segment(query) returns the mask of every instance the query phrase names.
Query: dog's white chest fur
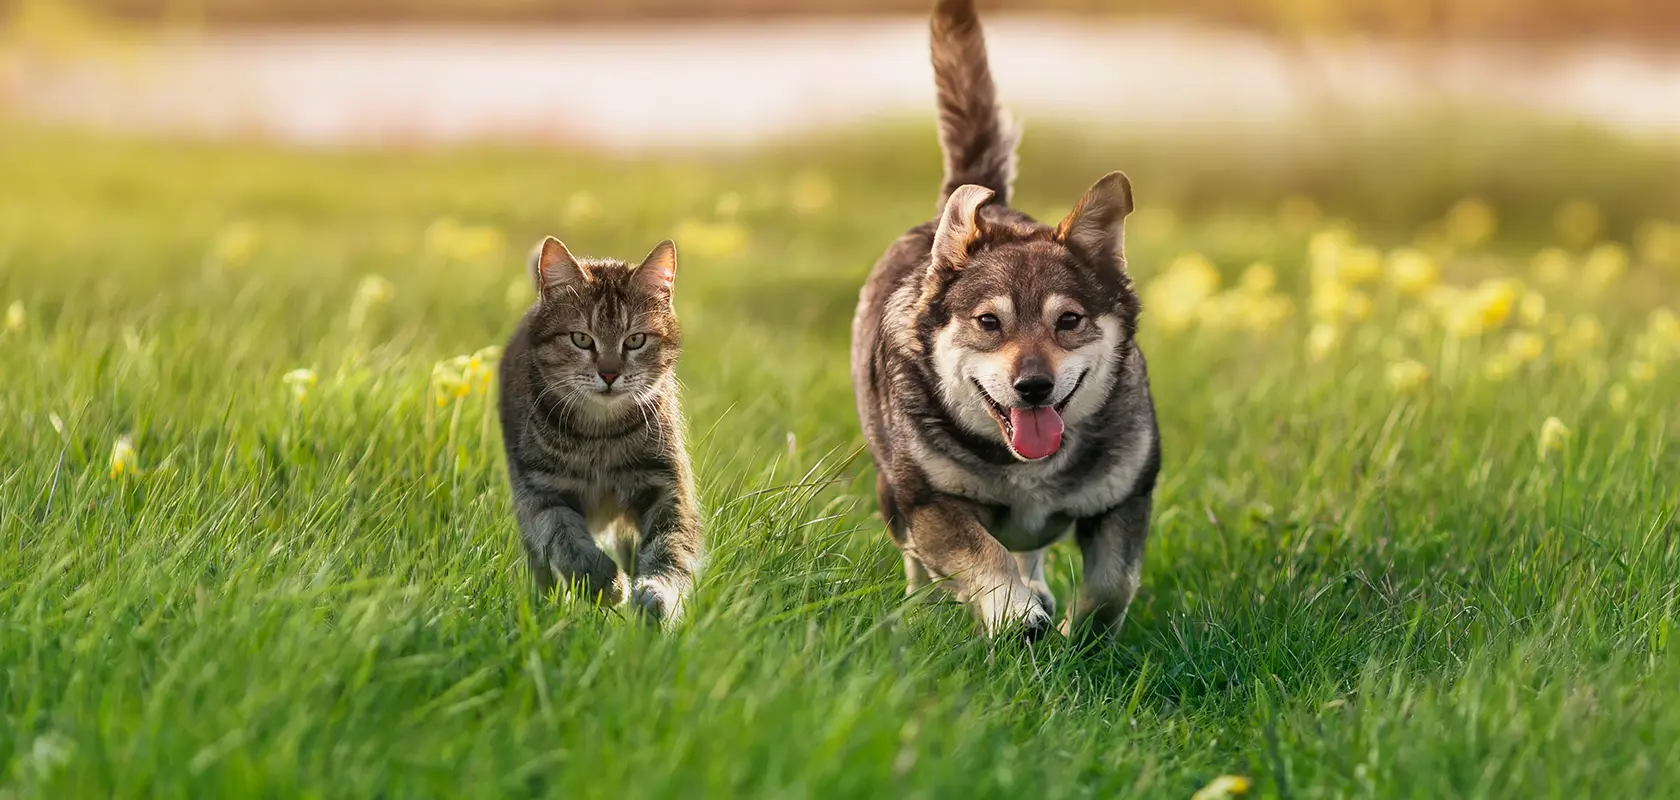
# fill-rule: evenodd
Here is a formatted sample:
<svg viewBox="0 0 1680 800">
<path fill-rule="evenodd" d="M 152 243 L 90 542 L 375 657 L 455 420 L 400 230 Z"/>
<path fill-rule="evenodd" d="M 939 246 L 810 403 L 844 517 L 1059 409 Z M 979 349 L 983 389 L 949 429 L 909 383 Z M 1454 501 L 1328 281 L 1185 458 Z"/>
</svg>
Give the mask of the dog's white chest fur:
<svg viewBox="0 0 1680 800">
<path fill-rule="evenodd" d="M 922 445 L 914 448 L 914 456 L 932 484 L 939 491 L 1007 509 L 987 530 L 1011 551 L 1037 550 L 1063 536 L 1069 520 L 1091 516 L 1115 507 L 1131 496 L 1148 462 L 1154 444 L 1152 431 L 1146 427 L 1136 441 L 1128 444 L 1125 453 L 1107 472 L 1072 482 L 1062 471 L 1062 456 L 1055 456 L 1043 462 L 1017 464 L 979 474 Z"/>
</svg>

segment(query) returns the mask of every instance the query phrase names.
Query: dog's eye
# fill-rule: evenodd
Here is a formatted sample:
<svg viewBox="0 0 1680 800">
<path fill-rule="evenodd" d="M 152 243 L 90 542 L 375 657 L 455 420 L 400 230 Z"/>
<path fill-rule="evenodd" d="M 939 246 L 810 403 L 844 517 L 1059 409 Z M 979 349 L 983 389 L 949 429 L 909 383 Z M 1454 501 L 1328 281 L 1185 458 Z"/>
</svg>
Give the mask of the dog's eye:
<svg viewBox="0 0 1680 800">
<path fill-rule="evenodd" d="M 572 332 L 570 336 L 572 343 L 577 347 L 581 349 L 592 349 L 594 344 L 592 338 L 587 334 L 580 332 Z"/>
<path fill-rule="evenodd" d="M 627 337 L 624 341 L 624 346 L 626 350 L 637 350 L 644 346 L 647 338 L 645 333 L 636 333 Z"/>
<path fill-rule="evenodd" d="M 1059 331 L 1070 331 L 1076 329 L 1079 325 L 1083 318 L 1080 314 L 1068 312 L 1061 315 L 1056 322 L 1056 329 Z"/>
<path fill-rule="evenodd" d="M 1001 323 L 997 316 L 988 312 L 977 317 L 976 321 L 980 328 L 985 331 L 995 332 L 1001 329 Z"/>
</svg>

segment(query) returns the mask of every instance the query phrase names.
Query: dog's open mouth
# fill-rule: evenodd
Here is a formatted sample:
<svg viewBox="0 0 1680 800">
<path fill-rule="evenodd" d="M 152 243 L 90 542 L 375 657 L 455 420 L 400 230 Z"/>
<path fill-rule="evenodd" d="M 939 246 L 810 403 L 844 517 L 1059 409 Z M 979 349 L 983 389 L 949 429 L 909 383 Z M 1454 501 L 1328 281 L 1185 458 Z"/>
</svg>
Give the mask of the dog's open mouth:
<svg viewBox="0 0 1680 800">
<path fill-rule="evenodd" d="M 1071 391 L 1060 402 L 1053 405 L 1024 408 L 1006 408 L 993 400 L 988 392 L 977 381 L 975 384 L 990 414 L 998 425 L 1004 439 L 1017 457 L 1031 462 L 1054 455 L 1060 448 L 1064 431 L 1064 425 L 1061 414 L 1083 383 L 1083 373 Z"/>
</svg>

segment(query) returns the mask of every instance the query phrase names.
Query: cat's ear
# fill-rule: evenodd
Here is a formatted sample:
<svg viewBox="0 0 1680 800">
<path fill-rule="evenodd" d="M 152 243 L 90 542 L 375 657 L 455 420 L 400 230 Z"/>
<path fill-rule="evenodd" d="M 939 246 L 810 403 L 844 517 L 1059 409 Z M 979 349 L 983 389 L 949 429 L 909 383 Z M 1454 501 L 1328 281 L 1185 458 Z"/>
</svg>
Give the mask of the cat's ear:
<svg viewBox="0 0 1680 800">
<path fill-rule="evenodd" d="M 547 300 L 566 288 L 588 282 L 593 279 L 586 267 L 576 260 L 561 241 L 549 235 L 544 239 L 533 252 L 530 262 L 530 271 L 535 286 L 542 299 Z"/>
<path fill-rule="evenodd" d="M 634 271 L 635 280 L 640 284 L 657 292 L 670 293 L 674 285 L 676 262 L 675 246 L 671 240 L 664 240 L 657 245 Z"/>
</svg>

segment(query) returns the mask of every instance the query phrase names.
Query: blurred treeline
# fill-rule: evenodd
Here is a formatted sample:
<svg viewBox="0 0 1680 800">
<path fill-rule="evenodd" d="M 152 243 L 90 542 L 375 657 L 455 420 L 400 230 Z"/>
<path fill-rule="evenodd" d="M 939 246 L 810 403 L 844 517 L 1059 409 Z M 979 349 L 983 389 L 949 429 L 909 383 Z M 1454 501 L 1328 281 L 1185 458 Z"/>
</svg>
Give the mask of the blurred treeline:
<svg viewBox="0 0 1680 800">
<path fill-rule="evenodd" d="M 1121 17 L 1170 17 L 1291 35 L 1369 34 L 1405 39 L 1534 42 L 1605 39 L 1664 43 L 1680 39 L 1680 0 L 980 0 L 983 11 L 1058 12 Z M 931 6 L 931 0 L 82 0 L 90 10 L 134 21 L 165 21 L 237 26 L 281 24 L 590 22 L 725 18 L 765 18 L 822 15 L 922 14 Z M 5 5 L 32 0 L 6 0 Z"/>
</svg>

